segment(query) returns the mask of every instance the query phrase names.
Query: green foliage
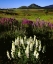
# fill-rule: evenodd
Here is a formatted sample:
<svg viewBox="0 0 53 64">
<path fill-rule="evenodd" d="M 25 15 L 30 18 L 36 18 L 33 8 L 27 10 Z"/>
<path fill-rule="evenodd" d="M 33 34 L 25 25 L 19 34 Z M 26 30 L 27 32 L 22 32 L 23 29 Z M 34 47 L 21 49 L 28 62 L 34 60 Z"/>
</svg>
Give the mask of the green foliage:
<svg viewBox="0 0 53 64">
<path fill-rule="evenodd" d="M 53 19 L 50 18 L 53 18 L 53 13 L 52 9 L 49 10 L 47 15 L 45 14 L 45 10 L 47 9 L 18 9 L 14 8 L 16 9 L 10 9 L 10 12 L 7 8 L 7 10 L 3 9 L 2 11 L 4 11 L 4 13 L 2 13 L 1 12 L 0 17 L 5 17 L 10 18 L 14 17 L 19 21 L 23 19 L 24 18 L 31 20 L 34 20 L 34 22 L 36 18 L 39 17 L 42 19 L 48 21 L 49 19 L 51 23 L 53 20 Z M 8 11 L 6 12 L 10 14 L 6 14 L 5 10 L 6 11 Z M 14 11 L 11 11 L 12 10 Z M 50 12 L 50 10 L 51 10 L 51 11 Z M 12 12 L 12 13 L 11 14 L 11 12 Z"/>
<path fill-rule="evenodd" d="M 48 9 L 45 9 L 45 13 L 47 16 L 48 12 Z"/>
<path fill-rule="evenodd" d="M 34 46 L 32 47 L 33 48 L 32 51 L 30 50 L 30 45 L 31 43 L 33 43 L 33 40 L 31 40 L 30 44 L 29 44 L 29 46 L 28 46 L 27 41 L 28 39 L 27 39 L 24 41 L 24 39 L 23 39 L 23 44 L 21 44 L 21 40 L 22 40 L 22 38 L 19 39 L 20 41 L 18 45 L 15 45 L 15 54 L 14 55 L 15 56 L 14 58 L 17 64 L 18 63 L 18 64 L 35 64 L 35 63 L 37 64 L 37 63 L 39 63 L 39 61 L 40 59 L 39 59 L 39 55 L 38 58 L 37 58 L 34 56 L 34 52 L 36 48 L 35 46 L 36 41 L 34 41 L 34 45 L 32 44 Z M 39 52 L 37 50 L 39 50 L 37 49 L 36 51 L 37 51 L 38 54 Z M 20 52 L 18 56 L 18 52 Z M 29 50 L 29 53 L 28 53 Z M 19 41 L 17 40 L 17 41 Z M 25 45 L 27 45 L 25 46 Z M 24 48 L 24 47 L 26 47 Z M 29 54 L 29 56 L 28 55 Z M 19 37 L 19 36 L 18 36 Z M 30 39 L 30 38 L 29 38 Z M 30 41 L 30 40 L 29 40 Z M 26 42 L 26 43 L 25 42 Z M 29 42 L 28 42 L 29 43 Z M 24 45 L 23 45 L 24 44 Z M 28 47 L 29 47 L 29 48 Z"/>
</svg>

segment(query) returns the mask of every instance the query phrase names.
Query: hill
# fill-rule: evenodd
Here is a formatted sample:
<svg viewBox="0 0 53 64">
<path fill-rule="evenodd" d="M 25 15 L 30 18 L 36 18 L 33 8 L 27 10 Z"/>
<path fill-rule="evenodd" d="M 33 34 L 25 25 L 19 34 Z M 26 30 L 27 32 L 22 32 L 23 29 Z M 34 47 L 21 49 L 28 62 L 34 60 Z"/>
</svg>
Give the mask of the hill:
<svg viewBox="0 0 53 64">
<path fill-rule="evenodd" d="M 53 5 L 49 5 L 47 6 L 44 7 L 47 8 L 53 9 Z"/>
<path fill-rule="evenodd" d="M 33 9 L 37 8 L 41 8 L 42 7 L 35 4 L 32 4 L 27 7 Z"/>
<path fill-rule="evenodd" d="M 32 4 L 28 6 L 22 6 L 18 8 L 20 9 L 33 9 L 40 8 L 42 7 L 35 4 Z"/>
<path fill-rule="evenodd" d="M 34 4 L 32 4 L 28 6 L 22 6 L 18 8 L 21 9 L 39 9 L 44 8 L 47 9 L 45 8 L 50 9 L 52 8 L 53 10 L 53 5 L 50 5 L 42 7 L 38 5 Z"/>
</svg>

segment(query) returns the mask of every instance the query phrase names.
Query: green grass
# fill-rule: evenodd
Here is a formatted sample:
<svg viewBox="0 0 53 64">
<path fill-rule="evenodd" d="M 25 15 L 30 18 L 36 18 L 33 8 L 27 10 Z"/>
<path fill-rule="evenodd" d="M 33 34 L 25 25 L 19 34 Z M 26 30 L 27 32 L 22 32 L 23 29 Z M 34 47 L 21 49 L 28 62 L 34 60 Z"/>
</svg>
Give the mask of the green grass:
<svg viewBox="0 0 53 64">
<path fill-rule="evenodd" d="M 36 19 L 36 18 L 40 17 L 41 21 L 42 20 L 53 22 L 53 12 L 48 12 L 47 16 L 45 13 L 45 10 L 43 9 L 14 9 L 13 12 L 16 13 L 17 13 L 17 15 L 13 15 L 2 13 L 0 13 L 0 17 L 5 17 L 10 18 L 11 17 L 12 18 L 13 17 L 18 20 L 18 21 L 23 19 L 24 18 L 35 21 Z M 8 12 L 10 12 L 9 10 Z"/>
</svg>

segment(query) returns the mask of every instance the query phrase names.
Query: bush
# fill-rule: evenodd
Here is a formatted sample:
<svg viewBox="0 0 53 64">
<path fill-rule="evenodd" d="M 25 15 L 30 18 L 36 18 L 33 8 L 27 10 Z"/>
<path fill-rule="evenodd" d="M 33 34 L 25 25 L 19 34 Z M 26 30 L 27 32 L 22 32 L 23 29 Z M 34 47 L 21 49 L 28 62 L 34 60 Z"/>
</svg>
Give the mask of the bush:
<svg viewBox="0 0 53 64">
<path fill-rule="evenodd" d="M 18 21 L 16 19 L 12 18 L 1 18 L 0 21 L 0 32 L 12 30 L 15 30 L 15 27 L 18 27 Z"/>
<path fill-rule="evenodd" d="M 11 47 L 12 47 L 12 40 L 15 41 L 15 39 L 17 38 L 17 36 L 21 36 L 22 38 L 24 38 L 25 34 L 28 39 L 31 35 L 33 39 L 33 35 L 36 35 L 36 37 L 38 40 L 41 40 L 42 43 L 41 44 L 42 45 L 42 49 L 43 49 L 43 46 L 46 46 L 46 52 L 44 53 L 44 55 L 42 55 L 42 53 L 40 52 L 40 60 L 41 60 L 41 62 L 43 62 L 44 63 L 44 61 L 48 61 L 48 59 L 51 60 L 52 63 L 52 59 L 51 59 L 53 57 L 52 54 L 50 52 L 52 52 L 53 53 L 52 50 L 53 50 L 53 24 L 49 22 L 46 22 L 44 20 L 40 20 L 39 18 L 36 19 L 36 22 L 34 22 L 30 20 L 27 20 L 27 19 L 23 19 L 22 22 L 19 22 L 16 19 L 12 19 L 12 18 L 2 18 L 0 19 L 0 50 L 2 50 L 0 54 L 4 56 L 6 55 L 6 51 L 9 50 L 10 53 L 11 53 Z M 32 56 L 33 59 L 33 61 L 32 60 L 30 56 L 30 61 L 28 61 L 28 59 L 26 58 L 26 56 L 24 56 L 25 54 L 24 53 L 21 59 L 16 56 L 16 59 L 20 59 L 21 61 L 18 62 L 22 62 L 23 59 L 27 59 L 24 61 L 24 63 L 29 62 L 31 63 L 30 61 L 32 61 L 33 63 L 35 62 L 36 63 L 36 61 L 34 61 L 34 56 Z M 15 54 L 17 54 L 17 52 L 18 50 L 17 50 L 18 48 L 16 48 L 16 51 Z M 24 49 L 22 50 L 22 46 L 20 47 L 22 51 L 24 51 Z M 50 54 L 51 54 L 51 57 L 50 57 Z M 42 61 L 42 58 L 44 61 Z M 21 52 L 22 54 L 23 52 Z M 23 58 L 23 56 L 25 57 Z M 45 58 L 45 56 L 47 57 Z M 41 50 L 41 51 L 43 51 Z M 47 59 L 45 60 L 45 59 Z M 49 49 L 50 49 L 50 50 Z M 52 49 L 52 50 L 51 50 Z M 51 50 L 51 51 L 50 50 Z M 5 52 L 5 53 L 4 52 Z M 32 53 L 32 52 L 31 52 Z M 23 58 L 23 59 L 22 59 Z M 35 59 L 36 60 L 36 59 Z M 39 59 L 38 59 L 39 60 Z M 34 61 L 34 62 L 33 62 Z M 19 64 L 19 63 L 18 64 Z"/>
<path fill-rule="evenodd" d="M 36 36 L 34 36 L 34 40 L 32 37 L 28 38 L 27 39 L 25 35 L 24 39 L 20 36 L 21 37 L 18 36 L 13 43 L 15 44 L 11 47 L 14 49 L 11 50 L 15 53 L 14 54 L 13 58 L 15 59 L 15 63 L 22 64 L 33 64 L 37 63 L 35 64 L 39 63 L 40 59 L 39 54 L 41 50 L 41 41 L 36 39 Z M 46 51 L 44 50 L 43 52 L 43 48 L 42 50 L 42 55 L 43 53 L 44 52 Z M 15 48 L 13 48 L 13 47 L 14 47 Z M 14 50 L 15 50 L 15 51 L 14 52 Z"/>
</svg>

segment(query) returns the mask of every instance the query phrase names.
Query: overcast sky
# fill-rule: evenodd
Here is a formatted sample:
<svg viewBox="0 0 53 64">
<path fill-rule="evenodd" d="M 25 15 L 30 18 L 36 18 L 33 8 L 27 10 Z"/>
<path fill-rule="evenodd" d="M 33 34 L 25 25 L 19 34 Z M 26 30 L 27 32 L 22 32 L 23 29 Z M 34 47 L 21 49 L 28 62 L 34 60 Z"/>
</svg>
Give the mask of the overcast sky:
<svg viewBox="0 0 53 64">
<path fill-rule="evenodd" d="M 17 8 L 21 6 L 27 6 L 33 3 L 38 5 L 41 6 L 45 6 L 53 4 L 53 0 L 0 0 L 0 8 Z"/>
</svg>

